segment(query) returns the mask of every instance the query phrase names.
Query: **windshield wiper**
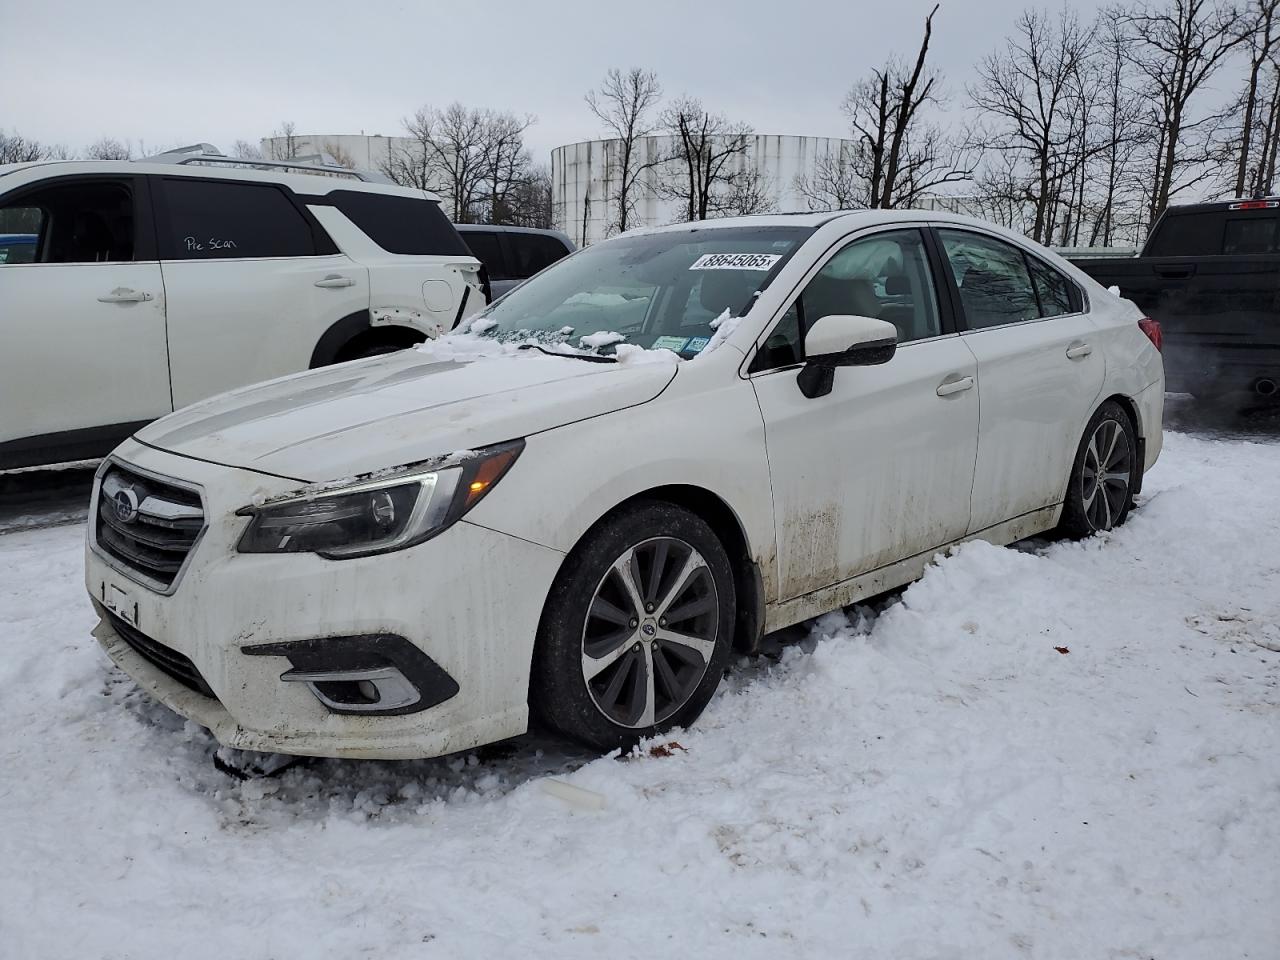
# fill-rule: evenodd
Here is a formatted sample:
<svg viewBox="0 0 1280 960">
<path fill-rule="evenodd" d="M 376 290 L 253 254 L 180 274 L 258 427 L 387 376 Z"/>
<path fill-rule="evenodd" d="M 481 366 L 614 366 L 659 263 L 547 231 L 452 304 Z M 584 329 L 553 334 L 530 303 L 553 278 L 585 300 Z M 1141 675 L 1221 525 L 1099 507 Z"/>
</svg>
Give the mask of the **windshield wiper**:
<svg viewBox="0 0 1280 960">
<path fill-rule="evenodd" d="M 618 363 L 617 358 L 590 354 L 550 351 L 539 345 L 527 343 L 521 345 L 516 349 L 523 350 L 533 349 L 549 356 L 570 358 L 597 363 Z"/>
</svg>

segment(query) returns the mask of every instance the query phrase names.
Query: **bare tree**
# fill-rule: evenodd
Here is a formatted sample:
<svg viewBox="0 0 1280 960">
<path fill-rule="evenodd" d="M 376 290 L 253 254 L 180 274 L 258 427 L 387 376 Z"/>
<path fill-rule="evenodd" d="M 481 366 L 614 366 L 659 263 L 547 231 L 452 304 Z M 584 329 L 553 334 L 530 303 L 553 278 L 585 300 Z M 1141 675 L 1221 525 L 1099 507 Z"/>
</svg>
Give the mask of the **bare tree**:
<svg viewBox="0 0 1280 960">
<path fill-rule="evenodd" d="M 255 160 L 259 160 L 264 159 L 263 151 L 259 145 L 242 139 L 239 139 L 234 142 L 232 150 L 232 156 L 242 159 Z"/>
<path fill-rule="evenodd" d="M 550 170 L 544 166 L 529 168 L 520 180 L 510 186 L 506 196 L 507 221 L 510 225 L 548 229 L 553 226 L 552 195 L 552 184 Z"/>
<path fill-rule="evenodd" d="M 1157 147 L 1148 203 L 1148 216 L 1152 223 L 1176 194 L 1197 184 L 1217 171 L 1204 169 L 1214 156 L 1214 138 L 1222 113 L 1194 116 L 1192 108 L 1194 100 L 1236 47 L 1246 40 L 1239 28 L 1240 15 L 1235 7 L 1221 0 L 1162 0 L 1158 7 L 1153 0 L 1142 0 L 1140 6 L 1115 13 L 1131 37 L 1130 56 L 1138 72 L 1148 80 L 1152 92 L 1148 136 Z"/>
<path fill-rule="evenodd" d="M 637 201 L 636 195 L 638 182 L 645 172 L 655 166 L 656 160 L 640 160 L 637 147 L 640 139 L 651 135 L 656 129 L 650 117 L 661 97 L 661 87 L 655 73 L 632 67 L 626 74 L 615 68 L 609 70 L 599 92 L 591 90 L 584 96 L 589 109 L 618 143 L 615 155 L 611 157 L 608 178 L 613 185 L 609 201 L 615 210 L 609 232 L 625 232 L 631 224 Z"/>
<path fill-rule="evenodd" d="M 133 154 L 132 144 L 128 141 L 121 141 L 115 138 L 103 137 L 86 148 L 86 158 L 96 160 L 127 160 L 132 158 Z"/>
<path fill-rule="evenodd" d="M 343 148 L 341 144 L 334 140 L 325 139 L 320 145 L 322 152 L 328 156 L 336 165 L 354 170 L 358 167 L 355 159 L 349 151 Z"/>
<path fill-rule="evenodd" d="M 531 161 L 523 143 L 523 134 L 534 121 L 532 117 L 519 118 L 510 113 L 464 107 L 459 102 L 442 109 L 424 106 L 405 122 L 409 143 L 392 149 L 381 168 L 394 182 L 440 193 L 453 222 L 505 222 L 510 215 L 508 201 L 510 191 L 525 178 Z"/>
<path fill-rule="evenodd" d="M 484 173 L 484 193 L 482 217 L 489 223 L 502 224 L 511 223 L 512 215 L 508 195 L 519 184 L 524 182 L 532 163 L 530 156 L 524 145 L 524 134 L 535 121 L 533 117 L 518 118 L 514 114 L 487 111 L 484 141 L 481 156 Z"/>
<path fill-rule="evenodd" d="M 304 138 L 298 138 L 294 121 L 283 121 L 277 129 L 272 131 L 267 150 L 268 159 L 288 161 L 296 160 L 302 153 L 307 144 Z"/>
<path fill-rule="evenodd" d="M 727 195 L 745 168 L 742 161 L 748 149 L 751 133 L 749 125 L 728 121 L 724 116 L 709 113 L 696 98 L 683 97 L 669 105 L 662 116 L 662 126 L 674 139 L 673 151 L 665 163 L 670 175 L 660 180 L 659 187 L 662 194 L 680 203 L 687 220 L 704 220 L 724 213 Z"/>
<path fill-rule="evenodd" d="M 882 209 L 910 204 L 924 193 L 943 184 L 968 179 L 972 172 L 971 165 L 964 162 L 965 153 L 950 143 L 941 128 L 925 123 L 923 110 L 939 103 L 938 75 L 926 66 L 934 20 L 940 5 L 935 5 L 925 20 L 922 40 L 913 64 L 908 66 L 894 56 L 849 91 L 842 106 L 861 148 L 850 159 L 859 161 L 868 182 L 869 206 Z"/>
<path fill-rule="evenodd" d="M 1238 156 L 1235 173 L 1234 192 L 1236 196 L 1243 196 L 1250 181 L 1250 164 L 1254 155 L 1252 151 L 1256 131 L 1261 92 L 1260 86 L 1265 70 L 1280 46 L 1280 0 L 1252 0 L 1240 23 L 1240 33 L 1248 50 L 1249 68 L 1245 90 L 1241 97 L 1240 109 L 1242 117 L 1238 143 Z M 1252 179 L 1254 183 L 1259 179 L 1255 174 Z"/>
<path fill-rule="evenodd" d="M 1051 211 L 1072 165 L 1065 158 L 1074 151 L 1078 153 L 1079 133 L 1072 121 L 1084 65 L 1093 53 L 1094 30 L 1081 24 L 1075 13 L 1065 8 L 1055 20 L 1040 12 L 1024 12 L 1005 48 L 985 57 L 978 66 L 978 80 L 970 89 L 970 99 L 988 125 L 977 140 L 985 148 L 1003 153 L 1008 161 L 995 178 L 979 178 L 986 188 L 995 190 L 1002 202 L 1017 200 L 1031 205 L 1029 232 L 1036 242 L 1048 242 L 1052 226 Z"/>
<path fill-rule="evenodd" d="M 1134 205 L 1131 201 L 1138 178 L 1137 164 L 1141 159 L 1144 100 L 1140 91 L 1134 88 L 1126 54 L 1126 37 L 1114 19 L 1107 19 L 1105 28 L 1100 28 L 1102 47 L 1099 66 L 1098 127 L 1101 146 L 1087 179 L 1099 192 L 1088 245 L 1111 246 L 1119 229 L 1133 229 L 1135 242 L 1144 217 L 1130 213 Z"/>
<path fill-rule="evenodd" d="M 743 169 L 732 178 L 719 205 L 719 213 L 724 216 L 748 216 L 777 212 L 778 206 L 775 198 L 776 190 L 773 178 L 748 159 Z"/>
<path fill-rule="evenodd" d="M 42 144 L 38 141 L 22 136 L 15 131 L 7 134 L 0 130 L 0 164 L 11 163 L 31 162 L 49 158 L 52 154 L 54 149 Z"/>
<path fill-rule="evenodd" d="M 815 161 L 811 172 L 798 174 L 794 183 L 794 189 L 805 201 L 811 211 L 842 210 L 864 208 L 870 205 L 869 186 L 865 171 L 865 160 L 856 144 L 842 143 L 834 153 L 828 153 Z"/>
</svg>

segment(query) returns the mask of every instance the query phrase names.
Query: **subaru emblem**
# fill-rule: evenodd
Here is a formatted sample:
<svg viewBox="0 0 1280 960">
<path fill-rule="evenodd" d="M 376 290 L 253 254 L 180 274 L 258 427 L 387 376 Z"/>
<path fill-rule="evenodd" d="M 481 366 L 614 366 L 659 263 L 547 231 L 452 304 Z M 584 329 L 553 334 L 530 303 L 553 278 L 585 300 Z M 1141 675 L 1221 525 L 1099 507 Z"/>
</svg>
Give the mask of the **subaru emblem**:
<svg viewBox="0 0 1280 960">
<path fill-rule="evenodd" d="M 112 497 L 112 503 L 117 521 L 124 523 L 131 523 L 137 518 L 139 505 L 137 496 L 131 488 L 122 488 Z"/>
</svg>

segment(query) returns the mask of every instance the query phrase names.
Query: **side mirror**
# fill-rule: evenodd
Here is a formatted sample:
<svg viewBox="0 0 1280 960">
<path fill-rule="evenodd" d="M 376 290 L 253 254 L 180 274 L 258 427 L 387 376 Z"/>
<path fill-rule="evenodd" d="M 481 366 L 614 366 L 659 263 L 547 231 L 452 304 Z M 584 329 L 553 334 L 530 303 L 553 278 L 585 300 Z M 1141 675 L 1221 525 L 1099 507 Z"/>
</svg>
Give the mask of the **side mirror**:
<svg viewBox="0 0 1280 960">
<path fill-rule="evenodd" d="M 876 365 L 888 362 L 896 353 L 897 331 L 894 325 L 886 321 L 862 316 L 844 315 L 829 315 L 819 319 L 809 330 L 804 340 L 806 363 L 798 377 L 798 384 L 803 394 L 810 399 L 829 394 L 833 386 L 835 367 Z"/>
</svg>

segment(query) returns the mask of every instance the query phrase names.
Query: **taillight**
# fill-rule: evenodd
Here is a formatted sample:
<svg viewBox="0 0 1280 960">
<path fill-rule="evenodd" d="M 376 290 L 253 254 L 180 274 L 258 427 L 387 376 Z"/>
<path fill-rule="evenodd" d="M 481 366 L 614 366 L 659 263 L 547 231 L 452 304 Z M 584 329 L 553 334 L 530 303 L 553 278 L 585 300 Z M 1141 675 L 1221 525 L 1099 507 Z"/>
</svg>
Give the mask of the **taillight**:
<svg viewBox="0 0 1280 960">
<path fill-rule="evenodd" d="M 1143 333 L 1149 338 L 1158 351 L 1162 351 L 1163 337 L 1162 329 L 1159 322 L 1151 318 L 1144 317 L 1137 322 Z"/>
</svg>

